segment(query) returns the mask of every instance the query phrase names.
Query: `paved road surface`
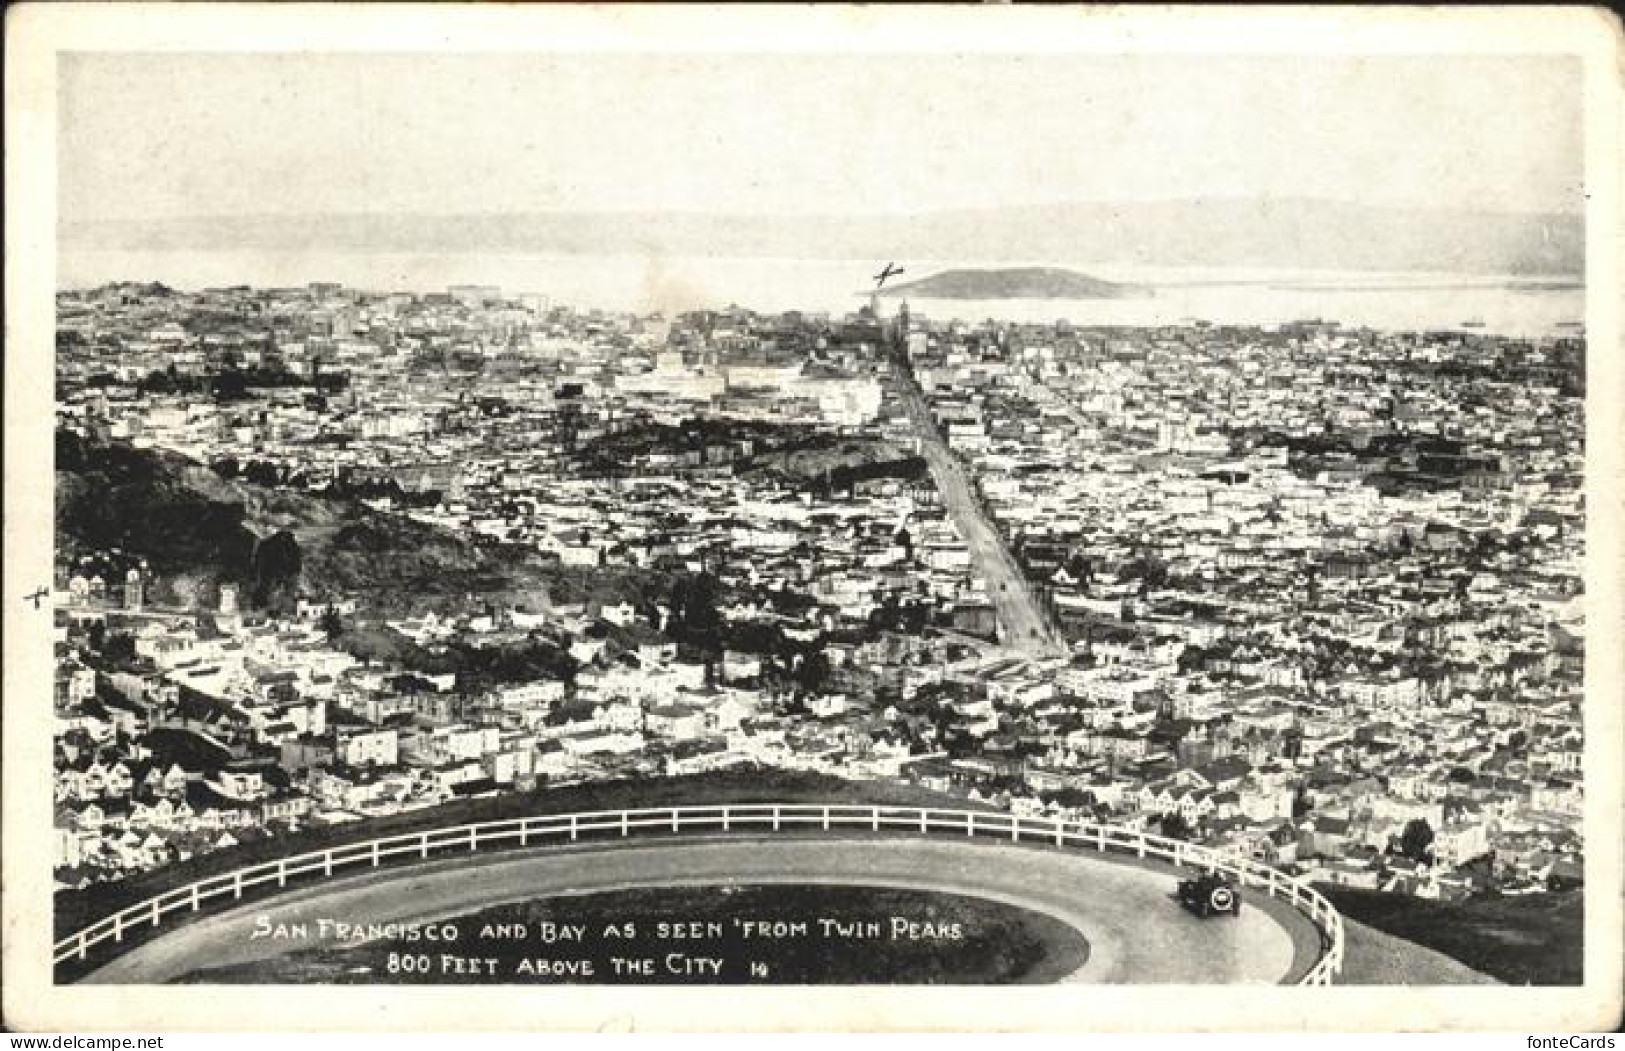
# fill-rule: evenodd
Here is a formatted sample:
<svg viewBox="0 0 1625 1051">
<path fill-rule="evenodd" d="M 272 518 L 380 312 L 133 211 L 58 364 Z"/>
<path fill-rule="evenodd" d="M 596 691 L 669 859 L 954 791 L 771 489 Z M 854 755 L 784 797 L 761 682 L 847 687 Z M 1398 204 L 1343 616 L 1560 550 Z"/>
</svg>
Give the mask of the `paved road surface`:
<svg viewBox="0 0 1625 1051">
<path fill-rule="evenodd" d="M 200 969 L 245 963 L 316 946 L 316 942 L 248 938 L 259 915 L 274 923 L 313 922 L 321 916 L 348 923 L 445 920 L 494 905 L 546 896 L 649 886 L 784 883 L 864 884 L 966 893 L 1050 914 L 1082 932 L 1090 944 L 1089 960 L 1067 980 L 1080 983 L 1277 983 L 1306 965 L 1301 948 L 1281 922 L 1310 925 L 1294 913 L 1278 920 L 1280 910 L 1245 907 L 1238 918 L 1199 919 L 1172 901 L 1174 872 L 1080 852 L 925 839 L 834 839 L 813 837 L 764 840 L 714 838 L 474 856 L 405 870 L 340 879 L 199 920 L 139 946 L 84 979 L 85 983 L 162 983 Z"/>
<path fill-rule="evenodd" d="M 976 499 L 965 469 L 940 437 L 923 394 L 915 380 L 895 361 L 893 372 L 899 394 L 921 440 L 923 455 L 946 507 L 968 547 L 996 609 L 1003 634 L 1000 642 L 1033 657 L 1063 656 L 1068 652 L 1060 633 L 1036 599 L 1010 551 Z"/>
</svg>

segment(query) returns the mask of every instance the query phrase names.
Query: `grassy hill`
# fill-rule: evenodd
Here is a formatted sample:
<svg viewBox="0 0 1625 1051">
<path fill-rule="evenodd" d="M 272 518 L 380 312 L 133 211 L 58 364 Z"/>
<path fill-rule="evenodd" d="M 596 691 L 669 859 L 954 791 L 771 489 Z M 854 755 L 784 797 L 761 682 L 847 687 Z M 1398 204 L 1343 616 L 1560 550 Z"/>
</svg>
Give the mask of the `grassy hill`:
<svg viewBox="0 0 1625 1051">
<path fill-rule="evenodd" d="M 1583 900 L 1580 892 L 1550 893 L 1503 897 L 1481 897 L 1449 902 L 1432 901 L 1408 896 L 1342 888 L 1320 887 L 1321 892 L 1352 922 L 1445 955 L 1471 969 L 1509 984 L 1564 985 L 1581 983 L 1583 968 Z M 1370 969 L 1380 977 L 1384 966 L 1378 961 Z M 1355 938 L 1351 931 L 1351 965 Z"/>
<path fill-rule="evenodd" d="M 1499 984 L 1497 980 L 1439 952 L 1345 918 L 1346 951 L 1343 970 L 1336 983 L 1342 985 L 1468 985 Z"/>
</svg>

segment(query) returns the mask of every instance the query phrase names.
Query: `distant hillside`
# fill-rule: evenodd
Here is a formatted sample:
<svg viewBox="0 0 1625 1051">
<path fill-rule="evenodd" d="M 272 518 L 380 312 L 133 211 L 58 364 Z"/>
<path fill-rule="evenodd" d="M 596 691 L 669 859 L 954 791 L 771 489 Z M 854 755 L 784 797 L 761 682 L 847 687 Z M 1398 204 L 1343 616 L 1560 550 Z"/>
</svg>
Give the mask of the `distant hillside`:
<svg viewBox="0 0 1625 1051">
<path fill-rule="evenodd" d="M 475 540 L 400 516 L 375 511 L 358 502 L 222 479 L 209 468 L 171 452 L 86 440 L 68 431 L 57 432 L 56 533 L 59 560 L 91 551 L 116 548 L 148 560 L 156 579 L 151 595 L 158 604 L 213 604 L 223 581 L 237 584 L 246 602 L 285 603 L 296 593 L 318 598 L 354 594 L 387 611 L 421 608 L 448 597 L 470 596 L 520 601 L 545 586 L 552 601 L 578 600 L 605 583 L 590 573 L 550 565 L 529 549 Z"/>
<path fill-rule="evenodd" d="M 1550 213 L 1512 214 L 1459 209 L 1388 207 L 1327 200 L 1270 197 L 1074 203 L 965 209 L 906 215 L 783 216 L 645 213 L 341 214 L 215 216 L 165 219 L 65 222 L 59 231 L 63 250 L 153 250 L 449 253 L 761 257 L 876 260 L 1078 261 L 1156 267 L 1238 267 L 1536 275 L 1583 273 L 1585 256 L 1583 215 Z"/>
<path fill-rule="evenodd" d="M 1581 983 L 1583 975 L 1583 896 L 1578 892 L 1475 898 L 1449 902 L 1433 901 L 1410 896 L 1321 886 L 1321 890 L 1347 919 L 1445 955 L 1472 969 L 1509 984 L 1564 985 Z M 1385 979 L 1377 977 L 1368 979 L 1380 985 Z"/>
<path fill-rule="evenodd" d="M 921 298 L 985 300 L 1004 299 L 1104 299 L 1137 297 L 1153 294 L 1148 286 L 1114 283 L 1065 269 L 1048 267 L 990 269 L 952 269 L 919 280 L 883 289 L 880 294 L 887 296 L 916 296 Z"/>
</svg>

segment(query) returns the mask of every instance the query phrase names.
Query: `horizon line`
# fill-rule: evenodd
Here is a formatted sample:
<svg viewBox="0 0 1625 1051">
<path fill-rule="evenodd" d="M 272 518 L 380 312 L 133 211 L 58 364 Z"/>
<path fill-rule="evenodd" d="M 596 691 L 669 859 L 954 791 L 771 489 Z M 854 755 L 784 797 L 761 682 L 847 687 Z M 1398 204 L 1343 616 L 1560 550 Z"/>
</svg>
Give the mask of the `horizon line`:
<svg viewBox="0 0 1625 1051">
<path fill-rule="evenodd" d="M 436 211 L 419 209 L 386 211 L 358 209 L 294 211 L 212 212 L 142 216 L 104 216 L 80 217 L 58 216 L 58 226 L 78 224 L 132 224 L 174 222 L 250 220 L 284 220 L 302 218 L 493 218 L 519 216 L 573 217 L 644 217 L 863 222 L 937 217 L 959 213 L 1032 211 L 1048 209 L 1095 207 L 1143 207 L 1163 205 L 1288 203 L 1369 209 L 1373 211 L 1472 214 L 1506 217 L 1553 217 L 1584 220 L 1587 209 L 1570 210 L 1559 207 L 1514 209 L 1503 207 L 1397 201 L 1369 201 L 1311 195 L 1245 195 L 1223 194 L 1174 197 L 1056 200 L 1045 202 L 952 205 L 908 212 L 771 212 L 748 210 L 711 210 L 650 206 L 631 208 L 514 208 L 483 211 L 463 210 Z"/>
</svg>

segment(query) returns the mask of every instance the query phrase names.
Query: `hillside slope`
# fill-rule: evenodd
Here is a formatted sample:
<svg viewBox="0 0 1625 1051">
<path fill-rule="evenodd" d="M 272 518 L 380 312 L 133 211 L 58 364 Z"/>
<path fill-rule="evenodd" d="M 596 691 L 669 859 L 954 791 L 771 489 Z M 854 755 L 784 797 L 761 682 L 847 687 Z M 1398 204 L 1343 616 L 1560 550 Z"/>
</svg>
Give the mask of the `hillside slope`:
<svg viewBox="0 0 1625 1051">
<path fill-rule="evenodd" d="M 1477 971 L 1442 953 L 1366 926 L 1345 917 L 1346 945 L 1344 969 L 1336 984 L 1347 985 L 1468 985 L 1499 984 L 1495 978 Z"/>
<path fill-rule="evenodd" d="M 1583 899 L 1581 893 L 1549 893 L 1443 902 L 1380 892 L 1321 887 L 1322 892 L 1351 922 L 1444 955 L 1476 971 L 1508 984 L 1565 985 L 1581 983 L 1583 967 Z M 1368 939 L 1378 955 L 1386 950 L 1380 938 Z M 1383 974 L 1382 964 L 1377 961 L 1374 973 Z"/>
<path fill-rule="evenodd" d="M 249 602 L 285 601 L 293 592 L 316 598 L 355 594 L 383 609 L 417 608 L 439 596 L 484 596 L 516 599 L 545 585 L 557 601 L 580 597 L 594 582 L 544 562 L 536 553 L 510 545 L 480 542 L 405 517 L 377 512 L 357 501 L 222 479 L 207 467 L 170 452 L 88 440 L 64 431 L 57 434 L 55 518 L 59 561 L 97 550 L 118 549 L 148 561 L 152 571 L 150 601 L 160 604 L 212 603 L 221 583 L 235 583 Z"/>
</svg>

